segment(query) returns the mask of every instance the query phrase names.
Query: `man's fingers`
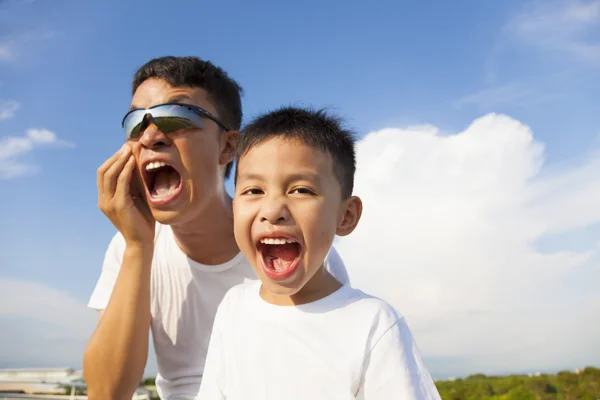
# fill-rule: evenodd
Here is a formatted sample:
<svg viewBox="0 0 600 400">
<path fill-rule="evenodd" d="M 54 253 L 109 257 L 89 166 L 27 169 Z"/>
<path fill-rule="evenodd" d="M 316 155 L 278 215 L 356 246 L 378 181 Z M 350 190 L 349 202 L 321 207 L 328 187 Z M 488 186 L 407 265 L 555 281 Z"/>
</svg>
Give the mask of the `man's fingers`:
<svg viewBox="0 0 600 400">
<path fill-rule="evenodd" d="M 116 190 L 117 184 L 117 180 L 129 158 L 131 154 L 128 146 L 119 156 L 113 164 L 107 170 L 104 175 L 103 191 L 105 196 L 110 199 L 114 196 Z"/>
<path fill-rule="evenodd" d="M 115 162 L 123 152 L 126 145 L 124 145 L 121 149 L 116 152 L 109 158 L 98 168 L 97 173 L 97 188 L 99 196 L 103 192 L 104 186 L 104 176 L 107 171 Z"/>
<path fill-rule="evenodd" d="M 131 180 L 136 164 L 134 156 L 130 155 L 125 164 L 117 180 L 117 184 L 115 192 L 115 197 L 116 201 L 129 201 L 130 195 L 130 184 Z"/>
</svg>

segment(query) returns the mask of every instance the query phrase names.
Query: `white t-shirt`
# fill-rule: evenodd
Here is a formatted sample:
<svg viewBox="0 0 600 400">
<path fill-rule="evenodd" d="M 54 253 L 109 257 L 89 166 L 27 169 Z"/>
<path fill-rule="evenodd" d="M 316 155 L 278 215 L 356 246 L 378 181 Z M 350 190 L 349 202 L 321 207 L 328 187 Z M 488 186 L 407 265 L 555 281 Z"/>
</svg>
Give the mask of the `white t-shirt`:
<svg viewBox="0 0 600 400">
<path fill-rule="evenodd" d="M 197 395 L 205 362 L 208 345 L 214 319 L 218 306 L 225 294 L 231 287 L 249 280 L 259 280 L 248 262 L 241 252 L 231 260 L 221 265 L 203 265 L 192 260 L 185 255 L 177 244 L 170 226 L 156 224 L 155 245 L 151 276 L 151 329 L 157 358 L 158 372 L 156 379 L 158 392 L 162 399 L 190 399 Z M 106 309 L 121 266 L 126 242 L 121 234 L 117 233 L 112 239 L 106 252 L 101 274 L 89 301 L 88 307 L 99 310 Z M 325 265 L 338 280 L 348 281 L 347 272 L 337 252 L 332 247 Z"/>
<path fill-rule="evenodd" d="M 260 282 L 250 282 L 233 288 L 227 293 L 216 315 L 198 400 L 301 400 L 338 400 L 441 399 L 429 373 L 423 364 L 420 353 L 405 320 L 383 301 L 345 285 L 334 293 L 318 301 L 300 306 L 276 306 L 266 302 L 259 296 Z"/>
</svg>

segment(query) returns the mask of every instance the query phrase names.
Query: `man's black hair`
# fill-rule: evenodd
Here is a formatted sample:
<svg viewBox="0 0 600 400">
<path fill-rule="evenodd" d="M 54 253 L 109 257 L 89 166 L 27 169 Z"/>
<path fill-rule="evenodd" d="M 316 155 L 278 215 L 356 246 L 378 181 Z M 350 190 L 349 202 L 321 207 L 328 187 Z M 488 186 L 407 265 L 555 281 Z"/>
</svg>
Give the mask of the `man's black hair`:
<svg viewBox="0 0 600 400">
<path fill-rule="evenodd" d="M 356 162 L 354 145 L 356 140 L 353 132 L 343 126 L 343 119 L 330 113 L 323 109 L 315 110 L 306 108 L 288 107 L 283 107 L 261 115 L 245 126 L 238 142 L 236 154 L 237 161 L 252 148 L 274 137 L 299 140 L 307 145 L 323 151 L 332 157 L 335 175 L 340 184 L 343 199 L 352 196 Z M 237 166 L 235 179 L 237 179 Z"/>
<path fill-rule="evenodd" d="M 132 84 L 132 95 L 145 80 L 152 78 L 158 78 L 163 80 L 173 87 L 198 87 L 204 89 L 215 108 L 221 122 L 231 130 L 239 130 L 241 126 L 242 116 L 241 95 L 243 91 L 239 84 L 229 76 L 224 70 L 208 61 L 195 57 L 184 57 L 166 56 L 153 59 L 148 62 L 138 69 L 134 76 Z M 226 168 L 225 177 L 229 176 L 233 163 L 229 163 Z"/>
</svg>

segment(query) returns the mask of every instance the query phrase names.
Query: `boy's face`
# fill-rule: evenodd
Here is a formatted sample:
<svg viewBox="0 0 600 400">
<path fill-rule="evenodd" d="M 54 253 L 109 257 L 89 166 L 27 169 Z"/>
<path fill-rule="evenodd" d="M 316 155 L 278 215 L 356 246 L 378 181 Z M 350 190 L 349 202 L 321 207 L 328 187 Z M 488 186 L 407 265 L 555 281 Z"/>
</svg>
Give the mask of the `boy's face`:
<svg viewBox="0 0 600 400">
<path fill-rule="evenodd" d="M 352 231 L 360 218 L 361 204 L 356 196 L 342 201 L 340 185 L 334 173 L 332 158 L 327 154 L 307 145 L 300 141 L 275 137 L 252 148 L 238 161 L 238 172 L 233 210 L 235 238 L 240 248 L 252 265 L 268 292 L 279 295 L 292 296 L 299 292 L 311 279 L 321 267 L 336 234 L 345 235 Z"/>
<path fill-rule="evenodd" d="M 141 183 L 154 218 L 163 224 L 174 224 L 188 221 L 198 216 L 219 194 L 219 189 L 223 184 L 223 168 L 233 158 L 235 141 L 239 132 L 223 132 L 214 121 L 207 119 L 203 129 L 185 129 L 167 134 L 161 132 L 155 124 L 150 124 L 138 139 L 129 141 L 136 159 Z M 131 103 L 131 108 L 146 108 L 174 101 L 196 105 L 217 116 L 216 110 L 204 89 L 194 87 L 173 87 L 161 79 L 152 78 L 143 82 L 136 90 Z M 152 163 L 162 162 L 168 166 L 151 171 Z M 171 189 L 161 190 L 155 188 L 160 184 Z"/>
</svg>

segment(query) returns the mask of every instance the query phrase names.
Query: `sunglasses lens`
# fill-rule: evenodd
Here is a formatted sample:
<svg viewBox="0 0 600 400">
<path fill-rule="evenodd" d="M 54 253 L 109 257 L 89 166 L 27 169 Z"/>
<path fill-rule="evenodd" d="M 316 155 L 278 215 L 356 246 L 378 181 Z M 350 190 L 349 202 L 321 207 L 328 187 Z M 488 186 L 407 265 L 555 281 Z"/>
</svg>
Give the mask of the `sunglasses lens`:
<svg viewBox="0 0 600 400">
<path fill-rule="evenodd" d="M 149 123 L 154 123 L 160 131 L 166 134 L 183 129 L 194 128 L 204 128 L 204 121 L 198 114 L 188 107 L 177 105 L 163 105 L 150 109 L 140 110 L 136 110 L 127 115 L 123 124 L 126 139 L 137 139 L 143 132 Z"/>
<path fill-rule="evenodd" d="M 167 134 L 178 130 L 190 128 L 197 128 L 201 127 L 198 122 L 182 116 L 164 116 L 162 117 L 153 117 L 153 121 L 162 132 Z"/>
<path fill-rule="evenodd" d="M 136 110 L 127 114 L 127 115 L 123 121 L 123 127 L 125 135 L 126 140 L 138 138 L 140 134 L 141 128 L 144 118 L 145 113 L 144 110 Z"/>
</svg>

